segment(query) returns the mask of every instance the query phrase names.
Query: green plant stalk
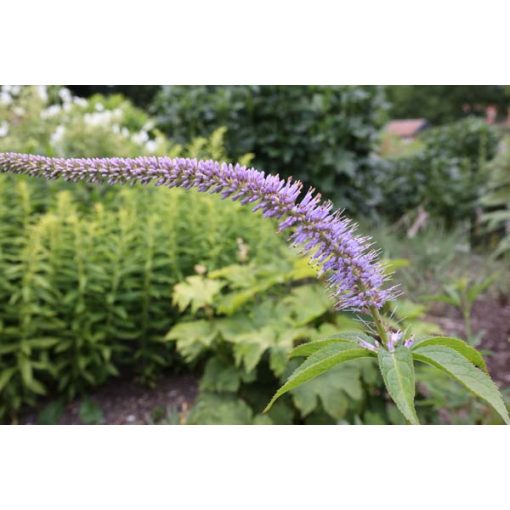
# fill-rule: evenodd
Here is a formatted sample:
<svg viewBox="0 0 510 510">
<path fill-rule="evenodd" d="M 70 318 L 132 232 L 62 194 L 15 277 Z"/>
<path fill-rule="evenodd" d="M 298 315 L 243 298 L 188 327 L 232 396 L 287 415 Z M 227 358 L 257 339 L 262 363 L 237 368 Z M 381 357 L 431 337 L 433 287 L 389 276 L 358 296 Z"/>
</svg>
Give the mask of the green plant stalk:
<svg viewBox="0 0 510 510">
<path fill-rule="evenodd" d="M 382 317 L 378 309 L 374 306 L 368 308 L 370 312 L 374 321 L 375 326 L 381 340 L 384 345 L 386 346 L 388 342 L 388 338 L 387 333 L 384 326 Z"/>
<path fill-rule="evenodd" d="M 467 289 L 461 289 L 460 296 L 460 309 L 463 316 L 464 322 L 464 326 L 466 338 L 468 342 L 471 341 L 472 336 L 471 317 L 471 308 L 472 306 L 467 295 Z"/>
</svg>

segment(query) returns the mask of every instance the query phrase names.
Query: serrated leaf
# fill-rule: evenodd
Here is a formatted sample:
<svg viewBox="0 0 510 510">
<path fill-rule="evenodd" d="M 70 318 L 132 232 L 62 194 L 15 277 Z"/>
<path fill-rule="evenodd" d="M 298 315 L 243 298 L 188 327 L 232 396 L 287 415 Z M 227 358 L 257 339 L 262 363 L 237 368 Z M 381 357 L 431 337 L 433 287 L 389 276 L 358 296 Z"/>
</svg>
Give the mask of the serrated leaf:
<svg viewBox="0 0 510 510">
<path fill-rule="evenodd" d="M 316 285 L 305 285 L 293 289 L 290 295 L 284 299 L 284 303 L 288 306 L 297 326 L 303 326 L 320 317 L 330 309 L 332 304 L 329 296 L 322 286 Z"/>
<path fill-rule="evenodd" d="M 414 406 L 415 388 L 415 381 L 413 359 L 410 349 L 404 347 L 400 347 L 392 352 L 382 349 L 378 350 L 378 361 L 385 385 L 391 397 L 401 412 L 411 424 L 419 424 Z"/>
<path fill-rule="evenodd" d="M 276 343 L 276 332 L 270 327 L 265 327 L 258 330 L 254 330 L 248 333 L 240 334 L 230 338 L 230 341 L 234 343 L 233 349 L 236 366 L 244 365 L 246 371 L 250 372 L 256 367 L 265 351 Z"/>
<path fill-rule="evenodd" d="M 451 337 L 433 337 L 431 338 L 425 338 L 416 342 L 412 349 L 414 350 L 419 347 L 438 345 L 448 347 L 456 351 L 463 356 L 469 361 L 487 373 L 488 371 L 485 361 L 481 353 L 470 345 L 463 341 L 463 340 Z"/>
<path fill-rule="evenodd" d="M 355 347 L 359 348 L 359 344 L 353 340 L 345 338 L 338 337 L 315 341 L 303 344 L 296 347 L 289 353 L 289 358 L 302 357 L 307 357 L 311 355 L 325 347 L 336 344 L 345 343 Z"/>
<path fill-rule="evenodd" d="M 254 299 L 259 294 L 266 291 L 281 281 L 277 278 L 273 278 L 246 289 L 228 294 L 219 298 L 216 307 L 219 313 L 227 315 L 232 315 L 248 302 Z"/>
<path fill-rule="evenodd" d="M 416 348 L 413 352 L 413 357 L 417 360 L 434 366 L 444 371 L 453 378 L 464 385 L 470 391 L 480 398 L 484 400 L 494 408 L 502 418 L 506 424 L 510 424 L 510 418 L 503 400 L 496 385 L 488 375 L 474 365 L 458 352 L 448 347 L 440 345 L 426 346 Z"/>
<path fill-rule="evenodd" d="M 243 425 L 252 424 L 253 420 L 253 410 L 247 405 L 245 401 L 232 394 L 212 393 L 201 393 L 196 403 L 188 416 L 187 424 L 214 425 Z"/>
<path fill-rule="evenodd" d="M 210 358 L 205 367 L 203 376 L 200 381 L 200 389 L 203 391 L 230 392 L 236 392 L 239 388 L 240 384 L 243 379 L 243 373 L 231 363 L 226 363 L 217 357 Z"/>
<path fill-rule="evenodd" d="M 188 361 L 192 361 L 200 354 L 211 345 L 218 333 L 216 328 L 213 323 L 205 320 L 199 320 L 197 321 L 179 323 L 170 330 L 165 337 L 165 340 L 175 340 L 177 343 L 177 349 L 184 358 Z"/>
<path fill-rule="evenodd" d="M 173 292 L 172 299 L 173 304 L 182 312 L 191 304 L 191 313 L 196 313 L 200 308 L 213 303 L 214 298 L 220 291 L 225 284 L 222 282 L 205 278 L 201 276 L 192 276 L 187 278 L 184 282 L 175 285 Z"/>
<path fill-rule="evenodd" d="M 278 390 L 264 410 L 266 413 L 278 398 L 289 391 L 310 380 L 324 373 L 335 366 L 348 360 L 366 357 L 370 357 L 372 353 L 366 349 L 358 348 L 352 348 L 351 344 L 342 343 L 327 346 L 313 354 L 296 369 L 288 379 L 286 383 Z"/>
<path fill-rule="evenodd" d="M 340 365 L 319 376 L 306 384 L 298 387 L 292 390 L 292 397 L 296 406 L 300 411 L 302 417 L 305 417 L 316 409 L 319 398 L 322 403 L 324 410 L 332 417 L 338 420 L 344 416 L 349 406 L 349 401 L 347 395 L 354 400 L 359 400 L 363 397 L 363 392 L 360 380 L 360 368 L 351 363 Z"/>
</svg>

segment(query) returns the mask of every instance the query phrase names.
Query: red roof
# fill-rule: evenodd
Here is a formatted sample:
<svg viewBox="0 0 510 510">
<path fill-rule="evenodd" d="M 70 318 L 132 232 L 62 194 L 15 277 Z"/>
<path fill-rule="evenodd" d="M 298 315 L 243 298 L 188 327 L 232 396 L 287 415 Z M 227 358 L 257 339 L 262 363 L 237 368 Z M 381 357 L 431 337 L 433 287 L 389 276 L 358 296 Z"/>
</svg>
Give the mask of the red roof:
<svg viewBox="0 0 510 510">
<path fill-rule="evenodd" d="M 421 118 L 419 119 L 413 119 L 393 120 L 388 123 L 386 127 L 386 131 L 401 137 L 406 138 L 415 136 L 416 134 L 427 126 L 427 122 L 426 119 Z"/>
</svg>

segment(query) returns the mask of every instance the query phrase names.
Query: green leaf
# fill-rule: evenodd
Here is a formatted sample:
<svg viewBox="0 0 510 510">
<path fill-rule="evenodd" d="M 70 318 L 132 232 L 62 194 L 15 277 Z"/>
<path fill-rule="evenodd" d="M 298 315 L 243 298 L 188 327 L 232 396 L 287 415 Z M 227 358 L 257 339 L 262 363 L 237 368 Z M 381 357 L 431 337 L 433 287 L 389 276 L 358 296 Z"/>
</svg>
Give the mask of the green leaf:
<svg viewBox="0 0 510 510">
<path fill-rule="evenodd" d="M 289 354 L 289 358 L 302 357 L 307 357 L 327 346 L 341 343 L 345 343 L 350 344 L 353 348 L 358 347 L 359 349 L 359 344 L 353 340 L 339 337 L 340 338 L 332 338 L 321 340 L 311 342 L 300 345 L 294 348 Z"/>
<path fill-rule="evenodd" d="M 278 398 L 289 391 L 310 380 L 322 374 L 335 366 L 348 360 L 372 356 L 371 352 L 365 349 L 359 348 L 353 348 L 351 344 L 345 343 L 340 343 L 327 346 L 313 354 L 296 369 L 291 375 L 287 381 L 275 394 L 263 412 L 267 412 Z"/>
<path fill-rule="evenodd" d="M 331 300 L 327 293 L 322 286 L 316 285 L 305 285 L 293 289 L 289 296 L 286 297 L 283 302 L 288 306 L 293 316 L 297 326 L 303 326 L 320 317 L 330 310 L 332 305 Z"/>
<path fill-rule="evenodd" d="M 232 315 L 248 302 L 252 300 L 257 295 L 268 290 L 276 284 L 281 282 L 281 278 L 275 277 L 262 282 L 250 288 L 235 292 L 232 292 L 224 296 L 218 297 L 217 311 L 222 314 L 228 315 Z"/>
<path fill-rule="evenodd" d="M 434 366 L 444 371 L 453 378 L 464 385 L 470 391 L 480 398 L 484 400 L 494 408 L 502 418 L 506 424 L 510 424 L 510 418 L 503 400 L 496 385 L 488 375 L 475 366 L 456 350 L 440 345 L 431 345 L 429 346 L 418 346 L 413 352 L 413 357 L 417 360 Z"/>
<path fill-rule="evenodd" d="M 37 416 L 37 420 L 38 424 L 45 425 L 51 425 L 58 424 L 65 410 L 65 403 L 61 400 L 58 400 L 51 402 L 42 409 Z"/>
<path fill-rule="evenodd" d="M 14 367 L 10 367 L 12 368 L 7 368 L 3 370 L 0 373 L 0 391 L 2 391 L 4 387 L 8 384 L 12 376 L 16 373 L 16 368 Z"/>
<path fill-rule="evenodd" d="M 30 347 L 35 348 L 47 348 L 51 347 L 55 345 L 59 342 L 59 338 L 44 338 L 40 337 L 42 338 L 34 338 L 27 341 L 27 343 Z"/>
<path fill-rule="evenodd" d="M 19 355 L 18 358 L 18 365 L 23 383 L 25 386 L 30 387 L 33 380 L 33 373 L 32 366 L 29 359 L 23 355 Z"/>
<path fill-rule="evenodd" d="M 187 424 L 214 425 L 247 425 L 253 423 L 253 410 L 247 405 L 245 401 L 230 393 L 226 394 L 222 393 L 209 393 L 205 392 L 200 394 L 198 399 L 187 418 Z"/>
<path fill-rule="evenodd" d="M 352 363 L 341 364 L 316 378 L 306 384 L 292 390 L 292 397 L 296 406 L 300 411 L 302 417 L 305 417 L 316 410 L 319 398 L 322 403 L 324 409 L 329 415 L 337 420 L 343 418 L 349 407 L 349 400 L 347 394 L 351 399 L 359 401 L 363 395 L 363 391 L 360 380 L 360 368 Z"/>
<path fill-rule="evenodd" d="M 200 381 L 200 390 L 204 391 L 227 392 L 237 392 L 242 381 L 246 382 L 255 376 L 255 373 L 249 375 L 237 368 L 231 363 L 224 361 L 217 357 L 213 357 L 208 360 L 205 367 L 204 373 Z"/>
<path fill-rule="evenodd" d="M 205 278 L 201 276 L 190 276 L 185 281 L 174 286 L 172 301 L 182 313 L 191 304 L 191 312 L 195 313 L 201 308 L 212 304 L 216 295 L 217 295 L 225 284 L 222 282 Z"/>
<path fill-rule="evenodd" d="M 410 349 L 403 347 L 399 347 L 393 353 L 382 348 L 378 352 L 379 367 L 383 376 L 384 382 L 391 397 L 407 420 L 412 424 L 419 424 L 414 406 L 415 386 L 415 381 L 413 359 Z"/>
<path fill-rule="evenodd" d="M 450 337 L 434 337 L 430 338 L 426 338 L 417 342 L 413 347 L 412 351 L 420 347 L 439 345 L 451 348 L 464 356 L 469 361 L 487 373 L 488 371 L 486 364 L 481 353 L 471 346 L 462 340 Z"/>
<path fill-rule="evenodd" d="M 90 425 L 95 424 L 99 424 L 104 421 L 104 416 L 102 411 L 100 407 L 90 399 L 86 398 L 82 402 L 79 409 L 79 416 L 82 423 Z"/>
<path fill-rule="evenodd" d="M 165 340 L 175 340 L 177 343 L 177 349 L 187 362 L 191 362 L 212 344 L 218 333 L 214 323 L 204 320 L 179 323 L 172 328 L 165 337 Z"/>
</svg>

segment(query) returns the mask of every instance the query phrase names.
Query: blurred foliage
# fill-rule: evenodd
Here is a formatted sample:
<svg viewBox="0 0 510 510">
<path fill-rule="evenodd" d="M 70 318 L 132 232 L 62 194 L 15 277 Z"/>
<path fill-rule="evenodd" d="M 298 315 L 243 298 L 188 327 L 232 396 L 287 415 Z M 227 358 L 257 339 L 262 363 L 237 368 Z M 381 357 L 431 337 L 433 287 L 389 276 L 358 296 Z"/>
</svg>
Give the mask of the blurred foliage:
<svg viewBox="0 0 510 510">
<path fill-rule="evenodd" d="M 424 148 L 424 142 L 418 137 L 411 139 L 403 139 L 398 135 L 383 129 L 380 138 L 378 152 L 384 159 L 410 156 L 418 153 Z"/>
<path fill-rule="evenodd" d="M 383 256 L 392 260 L 407 260 L 407 264 L 401 264 L 396 267 L 393 280 L 401 286 L 406 296 L 415 301 L 421 301 L 424 295 L 441 293 L 445 283 L 459 280 L 468 275 L 473 279 L 485 280 L 495 274 L 501 275 L 493 285 L 503 294 L 510 292 L 510 282 L 507 277 L 508 267 L 504 260 L 495 260 L 488 257 L 486 253 L 471 247 L 469 240 L 469 231 L 461 226 L 449 231 L 440 223 L 430 220 L 415 237 L 408 237 L 407 232 L 407 225 L 401 222 L 391 225 L 382 225 L 371 233 L 376 244 L 381 250 Z"/>
<path fill-rule="evenodd" d="M 101 424 L 104 420 L 104 415 L 100 407 L 94 402 L 90 398 L 85 398 L 81 403 L 79 409 L 79 415 L 80 421 L 84 424 L 88 425 Z"/>
<path fill-rule="evenodd" d="M 496 158 L 490 164 L 488 169 L 490 175 L 487 192 L 483 197 L 481 201 L 484 211 L 483 220 L 485 224 L 487 231 L 492 233 L 496 242 L 498 243 L 494 253 L 495 256 L 506 255 L 510 254 L 510 150 L 509 143 L 510 139 L 508 136 L 504 141 L 504 148 Z"/>
<path fill-rule="evenodd" d="M 472 86 L 468 85 L 438 85 L 434 86 L 426 85 L 386 86 L 385 91 L 390 106 L 390 115 L 394 118 L 404 119 L 409 118 L 425 118 L 433 124 L 442 124 L 458 120 L 468 115 L 477 114 L 481 116 L 485 116 L 485 108 L 490 105 L 496 106 L 505 114 L 510 98 L 510 94 L 507 86 L 491 85 Z"/>
<path fill-rule="evenodd" d="M 96 94 L 108 95 L 115 94 L 119 94 L 130 100 L 134 105 L 147 110 L 162 86 L 156 85 L 68 85 L 67 88 L 69 88 L 74 95 L 81 97 L 87 98 Z"/>
<path fill-rule="evenodd" d="M 438 424 L 470 425 L 481 424 L 501 424 L 500 419 L 494 410 L 484 403 L 476 400 L 457 382 L 448 377 L 444 372 L 434 367 L 426 365 L 416 367 L 417 390 L 420 397 L 416 402 L 417 410 L 423 423 Z M 509 402 L 508 395 L 506 396 L 507 407 Z"/>
<path fill-rule="evenodd" d="M 452 124 L 426 131 L 422 136 L 423 147 L 411 154 L 385 160 L 386 170 L 385 178 L 380 180 L 381 192 L 386 199 L 380 209 L 381 214 L 397 220 L 403 213 L 422 207 L 431 215 L 445 221 L 450 228 L 456 223 L 471 219 L 484 191 L 488 176 L 486 165 L 495 155 L 500 136 L 498 131 L 481 120 L 470 118 Z"/>
<path fill-rule="evenodd" d="M 209 133 L 220 126 L 226 126 L 228 130 L 225 138 L 227 151 L 234 159 L 245 153 L 253 153 L 257 168 L 284 176 L 292 176 L 318 188 L 323 193 L 351 212 L 365 213 L 381 202 L 380 190 L 374 185 L 379 169 L 379 160 L 373 152 L 380 127 L 384 121 L 385 103 L 380 88 L 372 86 L 171 86 L 163 88 L 154 102 L 153 111 L 157 116 L 158 126 L 173 139 L 183 143 L 189 142 L 193 137 Z"/>
<path fill-rule="evenodd" d="M 274 225 L 236 204 L 220 201 L 204 194 L 159 188 L 122 188 L 51 182 L 10 175 L 0 175 L 0 417 L 14 416 L 24 404 L 33 405 L 40 395 L 61 394 L 70 398 L 102 383 L 122 370 L 130 370 L 141 380 L 151 383 L 163 368 L 173 363 L 172 348 L 161 340 L 176 318 L 169 307 L 172 285 L 199 269 L 210 270 L 240 261 L 258 260 L 265 262 L 288 251 L 284 241 L 274 233 Z M 131 155 L 147 153 L 154 147 L 136 143 L 122 131 L 137 132 L 151 120 L 117 95 L 106 99 L 95 96 L 85 103 L 69 97 L 67 91 L 50 89 L 44 91 L 30 87 L 2 92 L 0 123 L 9 125 L 0 140 L 0 149 L 95 156 L 104 154 Z M 174 155 L 226 158 L 223 146 L 224 129 L 218 129 L 208 138 L 196 138 L 186 148 L 166 141 L 159 148 L 165 147 Z M 123 123 L 120 133 L 112 129 L 110 114 L 104 127 L 104 137 L 89 137 L 85 112 L 98 112 L 98 104 L 104 106 L 100 113 L 121 111 L 116 121 Z M 52 96 L 64 96 L 63 104 L 56 104 L 55 115 L 44 116 Z M 58 126 L 64 126 L 66 136 L 56 144 L 51 135 Z"/>
<path fill-rule="evenodd" d="M 466 340 L 472 345 L 476 347 L 480 343 L 482 334 L 475 335 L 472 328 L 472 313 L 474 304 L 494 283 L 496 279 L 496 275 L 492 275 L 484 279 L 478 281 L 472 277 L 466 276 L 461 277 L 450 283 L 443 285 L 443 293 L 429 296 L 422 296 L 424 300 L 435 302 L 448 304 L 458 309 L 462 315 L 464 320 L 464 332 Z"/>
<path fill-rule="evenodd" d="M 200 374 L 200 396 L 187 418 L 188 423 L 404 423 L 401 414 L 384 394 L 381 380 L 370 360 L 351 362 L 297 390 L 277 404 L 268 416 L 259 415 L 271 395 L 296 364 L 286 354 L 297 343 L 361 328 L 352 315 L 334 313 L 327 296 L 311 271 L 274 232 L 274 225 L 240 206 L 197 193 L 155 188 L 126 188 L 52 182 L 2 175 L 0 179 L 0 421 L 14 420 L 24 406 L 34 406 L 46 396 L 57 398 L 38 414 L 39 423 L 57 422 L 67 399 L 78 396 L 122 372 L 153 385 L 163 370 L 192 370 Z M 322 187 L 342 204 L 361 214 L 376 211 L 394 218 L 423 204 L 433 215 L 459 222 L 469 214 L 483 185 L 485 162 L 494 154 L 497 134 L 473 119 L 429 132 L 409 150 L 400 147 L 384 161 L 372 153 L 385 109 L 379 89 L 371 87 L 165 87 L 155 103 L 162 108 L 158 123 L 119 94 L 78 99 L 61 87 L 3 87 L 0 91 L 0 151 L 18 151 L 60 156 L 134 156 L 150 154 L 250 161 L 256 153 L 259 168 L 290 173 Z M 419 297 L 429 280 L 439 282 L 469 247 L 464 235 L 434 227 L 434 222 L 412 240 L 378 228 L 375 235 L 386 239 L 382 248 L 406 286 Z M 445 421 L 490 422 L 490 414 L 454 386 L 443 396 L 440 381 L 424 372 L 417 412 L 423 422 L 433 422 L 436 409 L 456 402 Z M 420 334 L 435 331 L 425 319 L 426 305 L 405 299 L 385 309 L 389 324 Z M 85 398 L 80 409 L 83 422 L 102 422 L 102 413 Z M 172 409 L 166 422 L 179 424 L 185 419 Z M 171 142 L 156 128 L 159 124 L 173 136 Z"/>
<path fill-rule="evenodd" d="M 0 151 L 27 152 L 52 156 L 80 157 L 113 156 L 124 157 L 155 154 L 167 154 L 172 152 L 173 145 L 155 129 L 153 123 L 145 112 L 135 107 L 120 95 L 105 96 L 95 95 L 88 100 L 73 96 L 68 89 L 57 87 L 10 87 L 2 86 L 0 92 L 0 134 Z"/>
<path fill-rule="evenodd" d="M 280 403 L 266 417 L 260 414 L 274 390 L 296 363 L 288 361 L 288 354 L 296 343 L 347 329 L 359 329 L 361 325 L 351 316 L 334 314 L 323 286 L 316 282 L 308 283 L 315 273 L 304 261 L 293 257 L 268 265 L 232 265 L 205 275 L 191 277 L 174 287 L 173 303 L 184 316 L 184 320 L 175 325 L 166 336 L 167 341 L 175 343 L 177 351 L 187 363 L 204 365 L 203 374 L 200 383 L 200 395 L 188 418 L 188 423 L 220 424 L 225 423 L 243 424 L 254 423 L 299 423 L 311 416 L 332 424 L 352 414 L 361 404 L 364 397 L 361 381 L 363 374 L 362 365 L 354 363 L 345 367 L 328 380 L 321 378 Z M 211 290 L 204 299 L 204 287 Z"/>
<path fill-rule="evenodd" d="M 232 265 L 205 275 L 190 277 L 174 287 L 173 303 L 185 316 L 167 334 L 166 341 L 175 342 L 177 351 L 186 363 L 203 367 L 199 397 L 188 418 L 188 423 L 222 424 L 227 423 L 241 424 L 340 423 L 403 423 L 403 418 L 393 405 L 386 399 L 379 373 L 373 360 L 367 359 L 348 362 L 296 389 L 275 405 L 268 415 L 260 415 L 261 411 L 277 388 L 297 366 L 296 360 L 288 360 L 289 351 L 299 343 L 362 331 L 363 325 L 355 316 L 347 313 L 336 314 L 321 284 L 309 281 L 315 272 L 302 260 L 293 258 L 268 265 Z M 402 328 L 414 335 L 440 333 L 436 325 L 424 321 L 425 306 L 399 300 L 388 309 L 387 321 L 391 327 Z"/>
</svg>

